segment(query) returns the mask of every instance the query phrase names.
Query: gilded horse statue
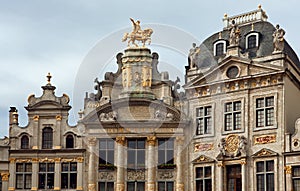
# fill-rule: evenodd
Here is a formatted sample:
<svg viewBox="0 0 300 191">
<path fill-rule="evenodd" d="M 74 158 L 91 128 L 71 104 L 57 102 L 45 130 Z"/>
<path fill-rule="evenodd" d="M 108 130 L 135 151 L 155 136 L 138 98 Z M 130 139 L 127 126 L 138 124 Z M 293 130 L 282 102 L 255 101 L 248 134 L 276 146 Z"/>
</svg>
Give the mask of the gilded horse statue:
<svg viewBox="0 0 300 191">
<path fill-rule="evenodd" d="M 135 43 L 136 40 L 142 42 L 144 48 L 147 41 L 148 42 L 148 46 L 151 42 L 151 36 L 153 32 L 153 30 L 149 28 L 142 30 L 140 26 L 140 21 L 134 21 L 131 17 L 130 19 L 133 24 L 133 31 L 130 33 L 125 33 L 122 39 L 123 42 L 127 40 L 128 40 L 128 46 L 130 46 L 130 43 L 135 46 L 138 47 L 138 44 Z"/>
</svg>

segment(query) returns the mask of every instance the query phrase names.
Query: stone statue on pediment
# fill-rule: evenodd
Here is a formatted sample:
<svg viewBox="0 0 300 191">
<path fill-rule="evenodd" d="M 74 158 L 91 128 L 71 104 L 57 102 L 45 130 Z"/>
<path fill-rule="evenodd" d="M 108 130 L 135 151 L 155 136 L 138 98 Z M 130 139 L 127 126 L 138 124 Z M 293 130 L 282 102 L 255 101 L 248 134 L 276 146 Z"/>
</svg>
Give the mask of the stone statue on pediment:
<svg viewBox="0 0 300 191">
<path fill-rule="evenodd" d="M 276 28 L 276 29 L 273 34 L 273 38 L 274 52 L 278 52 L 283 51 L 284 47 L 284 38 L 285 32 L 277 23 Z"/>
</svg>

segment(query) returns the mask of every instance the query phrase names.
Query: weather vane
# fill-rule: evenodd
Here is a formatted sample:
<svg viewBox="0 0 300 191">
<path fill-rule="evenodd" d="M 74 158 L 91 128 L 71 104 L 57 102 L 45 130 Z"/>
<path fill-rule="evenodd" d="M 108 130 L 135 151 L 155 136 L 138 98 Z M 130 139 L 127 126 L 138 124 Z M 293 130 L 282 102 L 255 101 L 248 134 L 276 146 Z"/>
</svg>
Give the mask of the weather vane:
<svg viewBox="0 0 300 191">
<path fill-rule="evenodd" d="M 147 41 L 149 46 L 151 42 L 151 36 L 153 32 L 154 31 L 150 28 L 147 28 L 143 30 L 142 30 L 140 26 L 140 20 L 134 21 L 134 19 L 130 18 L 131 21 L 133 25 L 133 29 L 131 33 L 125 33 L 122 40 L 124 43 L 124 41 L 128 41 L 128 47 L 130 47 L 130 43 L 136 47 L 139 47 L 137 43 L 134 42 L 137 41 L 138 41 L 142 43 L 142 48 L 143 46 L 144 48 Z"/>
</svg>

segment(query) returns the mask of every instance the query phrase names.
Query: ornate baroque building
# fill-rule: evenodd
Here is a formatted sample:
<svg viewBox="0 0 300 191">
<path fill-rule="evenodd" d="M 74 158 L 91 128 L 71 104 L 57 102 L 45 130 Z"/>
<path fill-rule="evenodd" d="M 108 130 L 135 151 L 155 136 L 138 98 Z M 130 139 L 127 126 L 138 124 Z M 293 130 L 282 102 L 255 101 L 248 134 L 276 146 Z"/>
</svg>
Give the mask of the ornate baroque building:
<svg viewBox="0 0 300 191">
<path fill-rule="evenodd" d="M 144 46 L 151 39 L 152 29 L 141 30 L 139 21 L 131 20 L 134 27 L 132 33 L 125 33 L 123 41 L 128 40 L 129 47 L 115 57 L 118 68 L 117 73 L 107 72 L 101 82 L 96 79 L 95 92 L 85 96 L 83 110 L 79 112 L 79 120 L 76 126 L 68 126 L 69 98 L 65 93 L 60 98 L 55 95 L 56 87 L 51 84 L 51 75 L 47 75 L 48 83 L 42 87 L 43 93 L 39 98 L 31 94 L 28 98 L 28 125 L 22 128 L 18 124 L 18 110 L 12 106 L 9 112 L 9 137 L 0 140 L 0 190 L 51 190 L 122 191 L 212 191 L 263 191 L 300 190 L 300 113 L 300 108 L 294 103 L 300 95 L 300 62 L 294 51 L 284 39 L 285 31 L 278 25 L 274 26 L 267 21 L 267 15 L 259 5 L 258 10 L 231 17 L 224 15 L 224 28 L 208 38 L 198 47 L 195 43 L 189 53 L 185 77 L 184 92 L 179 93 L 179 78 L 175 81 L 170 80 L 168 72 L 158 72 L 159 55 Z M 143 42 L 142 46 L 136 45 L 135 40 Z"/>
</svg>

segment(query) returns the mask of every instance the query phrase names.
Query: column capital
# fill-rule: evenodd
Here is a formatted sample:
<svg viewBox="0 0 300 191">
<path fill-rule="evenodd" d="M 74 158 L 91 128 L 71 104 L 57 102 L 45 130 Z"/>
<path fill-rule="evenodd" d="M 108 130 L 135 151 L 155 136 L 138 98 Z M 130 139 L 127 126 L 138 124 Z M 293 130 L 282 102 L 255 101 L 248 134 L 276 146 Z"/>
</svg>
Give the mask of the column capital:
<svg viewBox="0 0 300 191">
<path fill-rule="evenodd" d="M 123 183 L 117 183 L 116 188 L 117 188 L 116 191 L 124 191 L 125 189 L 125 184 Z"/>
<path fill-rule="evenodd" d="M 176 191 L 184 191 L 184 184 L 182 183 L 177 183 L 176 186 Z"/>
<path fill-rule="evenodd" d="M 89 137 L 88 140 L 88 145 L 91 146 L 96 146 L 97 141 L 96 137 Z"/>
<path fill-rule="evenodd" d="M 8 190 L 11 191 L 15 191 L 15 188 L 13 187 L 9 187 Z"/>
<path fill-rule="evenodd" d="M 284 167 L 286 175 L 287 174 L 292 174 L 292 166 L 288 165 L 290 166 L 286 166 Z"/>
<path fill-rule="evenodd" d="M 122 145 L 125 146 L 125 137 L 123 136 L 118 136 L 117 138 L 116 136 L 116 141 L 117 143 Z"/>
<path fill-rule="evenodd" d="M 32 163 L 38 163 L 39 161 L 39 159 L 37 158 L 33 158 L 31 159 Z"/>
<path fill-rule="evenodd" d="M 3 182 L 6 181 L 10 180 L 9 179 L 9 174 L 10 176 L 9 172 L 3 172 L 5 173 L 1 173 L 1 177 Z"/>
<path fill-rule="evenodd" d="M 60 190 L 60 187 L 54 187 L 54 190 Z"/>
<path fill-rule="evenodd" d="M 11 163 L 15 163 L 16 162 L 16 158 L 9 158 L 9 162 Z"/>
<path fill-rule="evenodd" d="M 246 159 L 241 159 L 240 162 L 241 165 L 246 165 L 247 163 Z"/>
<path fill-rule="evenodd" d="M 83 157 L 77 157 L 76 159 L 78 163 L 83 163 L 84 159 Z"/>
<path fill-rule="evenodd" d="M 183 145 L 185 139 L 184 136 L 177 136 L 176 139 L 177 144 L 182 145 Z"/>
<path fill-rule="evenodd" d="M 79 190 L 83 190 L 83 187 L 81 186 L 77 186 L 76 190 L 78 191 Z"/>
<path fill-rule="evenodd" d="M 223 161 L 218 161 L 217 166 L 220 167 L 224 167 L 224 165 Z"/>
<path fill-rule="evenodd" d="M 37 191 L 39 189 L 36 187 L 32 187 L 31 190 L 33 191 Z"/>
<path fill-rule="evenodd" d="M 88 191 L 96 191 L 96 184 L 90 184 L 92 183 L 88 184 Z"/>
<path fill-rule="evenodd" d="M 147 136 L 147 141 L 150 146 L 155 146 L 156 144 L 156 136 Z"/>
<path fill-rule="evenodd" d="M 60 163 L 61 162 L 61 158 L 54 158 L 55 163 Z"/>
</svg>

